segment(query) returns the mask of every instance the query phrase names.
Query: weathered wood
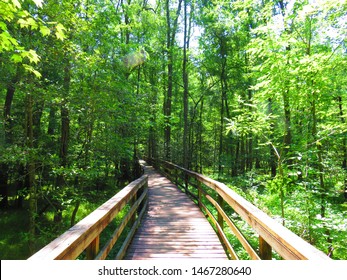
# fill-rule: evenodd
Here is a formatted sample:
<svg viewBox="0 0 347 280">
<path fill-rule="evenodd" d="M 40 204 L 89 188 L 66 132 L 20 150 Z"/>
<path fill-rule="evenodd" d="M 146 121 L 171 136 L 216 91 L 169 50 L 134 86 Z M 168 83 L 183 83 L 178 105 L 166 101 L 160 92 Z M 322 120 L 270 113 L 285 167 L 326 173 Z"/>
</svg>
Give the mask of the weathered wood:
<svg viewBox="0 0 347 280">
<path fill-rule="evenodd" d="M 106 227 L 132 198 L 142 186 L 146 184 L 148 177 L 145 175 L 134 181 L 124 188 L 113 197 L 102 205 L 97 209 L 63 234 L 29 258 L 31 260 L 48 259 L 76 259 L 100 234 Z"/>
<path fill-rule="evenodd" d="M 99 251 L 100 242 L 100 238 L 101 237 L 97 236 L 96 237 L 86 249 L 86 258 L 87 260 L 91 260 L 95 258 Z"/>
<path fill-rule="evenodd" d="M 139 207 L 139 206 L 146 197 L 147 195 L 147 190 L 145 190 L 139 198 L 133 205 L 132 207 L 123 219 L 122 221 L 114 232 L 109 240 L 104 246 L 97 256 L 96 255 L 95 259 L 100 260 L 105 260 L 107 256 L 113 247 L 125 228 L 130 220 L 136 221 L 136 216 L 135 214 Z"/>
<path fill-rule="evenodd" d="M 154 259 L 177 258 L 200 258 L 215 257 L 221 259 L 228 260 L 225 252 L 215 232 L 198 207 L 179 189 L 167 179 L 155 172 L 153 168 L 148 167 L 146 171 L 149 177 L 149 186 L 148 190 L 149 196 L 149 202 L 148 210 L 127 251 L 125 259 Z"/>
<path fill-rule="evenodd" d="M 124 258 L 125 255 L 131 241 L 140 223 L 145 212 L 147 207 L 144 207 L 141 211 L 139 215 L 139 217 L 133 225 L 127 237 L 123 243 L 118 253 L 117 252 L 116 260 L 120 260 Z"/>
<path fill-rule="evenodd" d="M 322 260 L 329 260 L 330 258 L 307 242 L 271 218 L 262 211 L 232 190 L 224 184 L 209 178 L 201 174 L 187 170 L 177 165 L 164 161 L 159 160 L 160 163 L 182 171 L 185 174 L 197 179 L 199 181 L 217 192 L 234 210 L 237 213 L 280 255 L 285 259 L 299 259 Z"/>
<path fill-rule="evenodd" d="M 261 259 L 252 247 L 247 240 L 228 216 L 220 206 L 211 196 L 207 195 L 206 194 L 207 199 L 214 205 L 220 215 L 221 215 L 237 238 L 253 260 L 259 260 Z"/>
<path fill-rule="evenodd" d="M 220 213 L 224 210 L 222 210 L 224 205 L 224 200 L 222 196 L 218 195 L 218 205 L 222 211 L 218 211 L 218 216 L 217 220 L 219 225 L 223 232 L 224 226 L 224 221 L 222 213 Z"/>
<path fill-rule="evenodd" d="M 197 190 L 198 188 L 198 205 L 201 210 L 203 204 L 202 201 L 202 190 L 201 183 L 202 182 L 198 181 Z"/>
<path fill-rule="evenodd" d="M 217 233 L 222 242 L 222 243 L 226 248 L 230 255 L 230 258 L 234 260 L 238 260 L 239 258 L 233 248 L 223 231 L 217 220 L 213 215 L 208 209 L 207 207 L 203 206 L 204 210 L 208 215 L 214 224 L 217 229 Z"/>
<path fill-rule="evenodd" d="M 272 260 L 272 249 L 270 245 L 260 236 L 259 237 L 259 254 L 261 258 L 261 259 L 266 260 Z"/>
</svg>

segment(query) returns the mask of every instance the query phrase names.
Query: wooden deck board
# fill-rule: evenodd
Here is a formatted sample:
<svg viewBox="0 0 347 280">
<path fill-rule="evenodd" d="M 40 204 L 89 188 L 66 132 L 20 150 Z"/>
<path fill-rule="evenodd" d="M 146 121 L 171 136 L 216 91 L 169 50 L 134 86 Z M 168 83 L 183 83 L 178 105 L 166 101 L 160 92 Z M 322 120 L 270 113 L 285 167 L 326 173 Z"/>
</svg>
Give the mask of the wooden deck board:
<svg viewBox="0 0 347 280">
<path fill-rule="evenodd" d="M 168 258 L 172 259 L 191 258 L 210 258 L 227 259 L 225 252 L 215 232 L 199 208 L 180 190 L 166 178 L 159 174 L 151 167 L 146 167 L 146 172 L 149 177 L 149 203 L 148 210 L 127 251 L 125 259 L 143 260 L 148 259 L 164 259 Z"/>
</svg>

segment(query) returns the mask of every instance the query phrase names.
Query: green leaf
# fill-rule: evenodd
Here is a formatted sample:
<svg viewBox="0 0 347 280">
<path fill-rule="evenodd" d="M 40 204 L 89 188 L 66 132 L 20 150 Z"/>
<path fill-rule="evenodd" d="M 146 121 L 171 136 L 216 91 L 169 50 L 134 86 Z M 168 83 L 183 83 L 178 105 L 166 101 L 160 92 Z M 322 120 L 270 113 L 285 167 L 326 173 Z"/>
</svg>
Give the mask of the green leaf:
<svg viewBox="0 0 347 280">
<path fill-rule="evenodd" d="M 37 7 L 41 8 L 43 4 L 43 0 L 33 0 L 33 1 L 36 5 Z"/>
<path fill-rule="evenodd" d="M 36 70 L 31 66 L 26 64 L 23 64 L 23 66 L 25 69 L 27 71 L 34 74 L 37 78 L 41 78 L 42 77 L 41 73 Z"/>
<path fill-rule="evenodd" d="M 21 63 L 23 59 L 21 55 L 17 54 L 13 54 L 15 55 L 12 55 L 11 60 L 15 63 Z"/>
<path fill-rule="evenodd" d="M 7 32 L 2 32 L 4 33 L 0 33 L 0 52 L 4 50 L 6 51 L 11 50 L 18 46 L 18 43 L 15 38 L 14 38 Z"/>
<path fill-rule="evenodd" d="M 50 30 L 47 26 L 43 25 L 41 26 L 40 27 L 40 31 L 43 36 L 51 35 L 50 34 Z"/>
<path fill-rule="evenodd" d="M 0 29 L 4 31 L 8 30 L 7 29 L 7 27 L 6 23 L 2 22 L 0 22 Z"/>
<path fill-rule="evenodd" d="M 31 27 L 33 29 L 37 29 L 38 27 L 38 25 L 34 19 L 30 17 L 24 19 L 23 18 L 19 19 L 17 23 L 22 27 L 20 28 L 27 28 Z"/>
<path fill-rule="evenodd" d="M 19 1 L 17 0 L 12 0 L 13 3 L 15 7 L 19 8 L 20 10 L 21 6 L 21 5 Z"/>
<path fill-rule="evenodd" d="M 66 37 L 64 31 L 66 30 L 64 26 L 62 24 L 58 23 L 56 27 L 56 32 L 55 34 L 58 39 L 63 41 Z"/>
<path fill-rule="evenodd" d="M 31 63 L 33 63 L 37 64 L 39 62 L 40 58 L 34 50 L 31 50 L 27 51 L 23 51 L 21 55 L 23 58 L 26 57 L 28 58 Z"/>
</svg>

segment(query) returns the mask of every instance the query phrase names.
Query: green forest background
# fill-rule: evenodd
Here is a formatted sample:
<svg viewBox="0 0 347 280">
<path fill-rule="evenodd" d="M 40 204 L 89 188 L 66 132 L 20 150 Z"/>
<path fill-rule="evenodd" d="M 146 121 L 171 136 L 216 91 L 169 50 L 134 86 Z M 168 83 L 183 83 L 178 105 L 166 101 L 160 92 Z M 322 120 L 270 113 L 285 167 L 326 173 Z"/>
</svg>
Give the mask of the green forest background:
<svg viewBox="0 0 347 280">
<path fill-rule="evenodd" d="M 226 183 L 268 214 L 334 259 L 347 259 L 347 74 L 347 45 L 347 0 L 341 0 L 172 0 L 54 0 L 0 0 L 0 259 L 25 259 L 66 230 L 139 175 L 136 161 L 144 157 L 163 158 Z"/>
</svg>

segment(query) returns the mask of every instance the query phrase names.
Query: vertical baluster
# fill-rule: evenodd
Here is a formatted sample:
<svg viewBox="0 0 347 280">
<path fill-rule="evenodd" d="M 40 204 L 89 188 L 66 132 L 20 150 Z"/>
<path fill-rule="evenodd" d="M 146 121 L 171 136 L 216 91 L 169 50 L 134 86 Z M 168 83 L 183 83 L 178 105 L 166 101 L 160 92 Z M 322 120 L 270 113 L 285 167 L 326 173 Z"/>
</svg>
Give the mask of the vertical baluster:
<svg viewBox="0 0 347 280">
<path fill-rule="evenodd" d="M 130 208 L 134 205 L 137 200 L 138 194 L 140 197 L 141 193 L 138 192 L 141 190 L 138 190 L 134 195 L 132 199 L 130 201 Z M 132 226 L 136 221 L 137 215 L 137 212 L 135 211 L 130 220 L 129 222 Z M 142 189 L 141 187 L 140 189 Z"/>
<path fill-rule="evenodd" d="M 146 196 L 139 206 L 137 213 L 138 211 L 138 216 L 146 203 L 146 201 L 148 198 L 148 192 Z M 141 194 L 144 192 L 148 191 L 148 178 L 147 176 L 146 181 L 143 187 L 141 188 L 143 188 Z"/>
<path fill-rule="evenodd" d="M 198 193 L 198 204 L 200 209 L 202 209 L 202 203 L 203 205 L 202 200 L 202 192 L 201 187 L 202 189 L 201 183 L 198 179 L 197 181 Z"/>
<path fill-rule="evenodd" d="M 100 238 L 98 235 L 90 244 L 86 249 L 86 259 L 89 260 L 94 260 L 97 255 L 99 251 L 100 242 Z"/>
<path fill-rule="evenodd" d="M 262 260 L 271 260 L 272 258 L 272 249 L 270 245 L 260 236 L 259 237 L 259 255 Z"/>
<path fill-rule="evenodd" d="M 178 169 L 175 168 L 175 183 L 177 187 L 178 185 L 179 182 L 178 181 Z"/>
<path fill-rule="evenodd" d="M 218 217 L 217 219 L 218 223 L 223 231 L 224 227 L 224 220 L 222 214 L 218 212 Z M 224 209 L 224 200 L 218 193 L 218 197 L 217 202 L 222 209 Z"/>
<path fill-rule="evenodd" d="M 185 173 L 184 172 L 184 176 L 185 180 L 184 178 L 185 184 L 185 193 L 188 194 L 189 179 L 188 175 Z"/>
</svg>

